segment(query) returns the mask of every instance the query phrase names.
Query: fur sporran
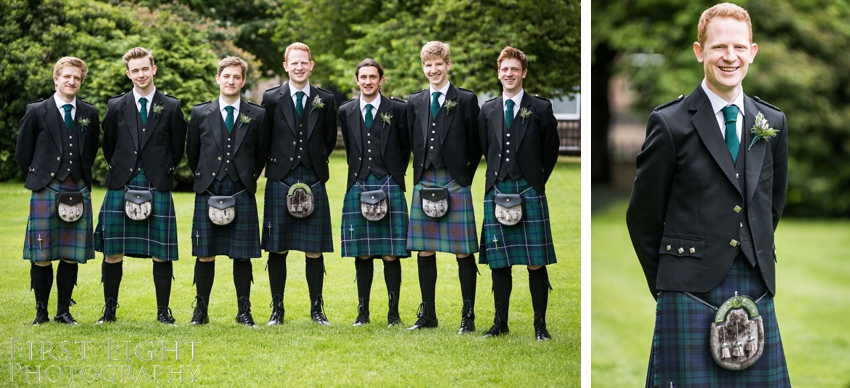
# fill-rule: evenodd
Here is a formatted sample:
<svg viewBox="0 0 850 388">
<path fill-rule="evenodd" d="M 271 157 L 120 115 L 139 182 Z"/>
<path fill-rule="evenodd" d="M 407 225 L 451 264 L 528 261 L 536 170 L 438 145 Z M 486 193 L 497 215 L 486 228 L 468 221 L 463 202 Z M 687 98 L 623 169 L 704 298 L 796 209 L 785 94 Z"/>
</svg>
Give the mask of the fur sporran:
<svg viewBox="0 0 850 388">
<path fill-rule="evenodd" d="M 72 192 L 65 192 L 57 194 L 57 213 L 62 220 L 69 223 L 78 221 L 83 215 L 84 211 L 83 196 L 81 191 L 74 191 Z"/>
<path fill-rule="evenodd" d="M 312 190 L 307 184 L 299 182 L 291 186 L 288 191 L 287 200 L 287 210 L 293 217 L 300 218 L 305 218 L 312 214 L 315 208 L 315 202 Z"/>
<path fill-rule="evenodd" d="M 386 193 L 382 190 L 374 190 L 372 191 L 365 191 L 360 193 L 361 214 L 369 221 L 378 221 L 384 218 L 388 212 L 388 203 Z"/>
<path fill-rule="evenodd" d="M 125 205 L 125 213 L 127 217 L 135 221 L 141 221 L 147 219 L 152 212 L 152 194 L 150 190 L 135 190 L 125 189 L 124 195 Z"/>
<path fill-rule="evenodd" d="M 764 346 L 764 327 L 755 302 L 747 296 L 738 296 L 736 291 L 735 296 L 725 301 L 718 309 L 710 330 L 710 346 L 713 357 L 717 364 L 723 368 L 731 370 L 744 370 L 756 362 L 762 354 Z"/>
<path fill-rule="evenodd" d="M 501 224 L 507 226 L 511 226 L 519 223 L 522 218 L 523 213 L 522 206 L 523 201 L 520 194 L 504 194 L 500 193 L 495 195 L 494 200 L 495 207 L 494 211 L 497 221 Z"/>
<path fill-rule="evenodd" d="M 439 218 L 445 215 L 449 211 L 448 200 L 448 190 L 445 188 L 435 188 L 423 187 L 420 193 L 421 199 L 422 209 L 426 216 L 433 218 Z"/>
<path fill-rule="evenodd" d="M 208 200 L 208 214 L 209 218 L 214 224 L 222 226 L 230 224 L 235 219 L 236 215 L 235 200 L 234 196 L 211 196 Z"/>
</svg>

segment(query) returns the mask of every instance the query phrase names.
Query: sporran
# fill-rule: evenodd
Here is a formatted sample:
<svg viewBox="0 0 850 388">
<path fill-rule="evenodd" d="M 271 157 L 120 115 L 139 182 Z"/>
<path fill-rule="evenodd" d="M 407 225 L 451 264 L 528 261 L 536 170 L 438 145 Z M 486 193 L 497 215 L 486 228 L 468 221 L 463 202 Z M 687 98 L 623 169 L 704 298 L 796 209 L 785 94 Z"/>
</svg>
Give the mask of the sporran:
<svg viewBox="0 0 850 388">
<path fill-rule="evenodd" d="M 60 218 L 64 221 L 70 223 L 78 221 L 83 216 L 84 212 L 83 195 L 81 191 L 74 191 L 70 192 L 57 193 L 57 212 Z"/>
<path fill-rule="evenodd" d="M 511 226 L 519 223 L 522 218 L 523 212 L 522 205 L 523 201 L 520 194 L 507 194 L 497 193 L 494 198 L 495 207 L 494 211 L 496 219 L 500 224 L 507 226 Z"/>
<path fill-rule="evenodd" d="M 208 216 L 211 222 L 221 226 L 230 224 L 236 218 L 235 195 L 240 194 L 238 193 L 232 196 L 211 196 L 208 200 Z"/>
<path fill-rule="evenodd" d="M 152 212 L 152 192 L 149 190 L 132 190 L 128 188 L 125 188 L 124 196 L 125 208 L 125 213 L 127 217 L 135 221 L 141 221 L 147 219 Z"/>
<path fill-rule="evenodd" d="M 689 293 L 685 292 L 688 296 L 717 311 L 713 322 L 710 328 L 710 347 L 713 359 L 720 367 L 730 370 L 742 370 L 751 366 L 761 357 L 764 347 L 764 324 L 758 310 L 757 303 L 763 296 L 754 302 L 749 296 L 739 296 L 736 290 L 735 296 L 726 300 L 718 307 L 713 306 Z"/>
<path fill-rule="evenodd" d="M 312 214 L 315 209 L 315 200 L 310 186 L 304 183 L 300 182 L 289 187 L 287 199 L 287 209 L 290 215 L 297 218 L 305 218 Z"/>
<path fill-rule="evenodd" d="M 369 221 L 378 221 L 384 218 L 388 212 L 388 203 L 386 193 L 382 190 L 374 190 L 372 191 L 364 191 L 360 193 L 361 214 Z"/>
<path fill-rule="evenodd" d="M 448 188 L 441 188 L 423 187 L 420 193 L 422 209 L 426 216 L 433 218 L 439 218 L 444 216 L 449 210 L 448 199 Z"/>
</svg>

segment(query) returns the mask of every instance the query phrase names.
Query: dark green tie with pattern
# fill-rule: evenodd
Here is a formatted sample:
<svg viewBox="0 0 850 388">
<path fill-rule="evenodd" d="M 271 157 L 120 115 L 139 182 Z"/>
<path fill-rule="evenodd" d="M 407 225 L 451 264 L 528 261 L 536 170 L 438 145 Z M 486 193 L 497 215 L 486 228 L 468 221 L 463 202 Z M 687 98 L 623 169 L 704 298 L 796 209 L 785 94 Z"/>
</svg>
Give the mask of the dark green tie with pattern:
<svg viewBox="0 0 850 388">
<path fill-rule="evenodd" d="M 734 105 L 730 105 L 723 108 L 722 109 L 724 115 L 725 127 L 725 141 L 733 160 L 733 164 L 737 162 L 737 158 L 739 151 L 740 142 L 738 138 L 736 126 L 738 114 L 738 107 Z"/>
<path fill-rule="evenodd" d="M 373 116 L 372 111 L 373 107 L 370 103 L 365 106 L 366 111 L 365 116 L 365 120 L 366 130 L 369 131 L 372 125 L 373 121 Z"/>
<path fill-rule="evenodd" d="M 439 99 L 440 94 L 441 96 L 441 92 L 432 92 L 431 112 L 432 118 L 436 118 L 437 115 L 440 108 Z"/>
<path fill-rule="evenodd" d="M 300 119 L 302 117 L 304 109 L 302 100 L 305 94 L 303 91 L 300 91 L 296 92 L 296 111 Z"/>
<path fill-rule="evenodd" d="M 227 115 L 225 121 L 225 123 L 228 133 L 231 133 L 233 127 L 234 121 L 234 107 L 232 106 L 226 106 L 225 109 L 227 111 Z"/>
<path fill-rule="evenodd" d="M 71 104 L 66 104 L 62 106 L 65 112 L 64 115 L 64 121 L 66 126 L 69 131 L 72 129 L 73 121 L 73 120 L 71 116 L 71 112 L 73 107 Z"/>
<path fill-rule="evenodd" d="M 514 117 L 514 101 L 510 99 L 509 98 L 506 102 L 505 120 L 506 128 L 510 128 L 512 124 Z"/>
<path fill-rule="evenodd" d="M 141 121 L 144 127 L 146 125 L 147 117 L 148 119 L 147 108 L 147 99 L 143 97 L 139 99 L 139 100 L 141 107 L 139 112 Z"/>
</svg>

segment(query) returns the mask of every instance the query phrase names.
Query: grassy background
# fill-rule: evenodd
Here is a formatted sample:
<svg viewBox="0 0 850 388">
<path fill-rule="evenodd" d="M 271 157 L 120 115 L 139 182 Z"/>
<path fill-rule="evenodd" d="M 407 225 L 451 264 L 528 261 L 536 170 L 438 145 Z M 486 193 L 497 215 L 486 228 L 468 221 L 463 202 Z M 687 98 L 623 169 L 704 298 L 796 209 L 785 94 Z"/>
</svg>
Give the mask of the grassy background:
<svg viewBox="0 0 850 388">
<path fill-rule="evenodd" d="M 848 330 L 850 307 L 850 264 L 847 241 L 850 231 L 850 221 L 783 219 L 777 231 L 777 245 L 778 249 L 776 310 L 792 384 L 799 387 L 850 387 L 850 334 Z M 620 198 L 592 214 L 591 240 L 592 258 L 591 278 L 592 310 L 592 339 L 591 376 L 594 387 L 638 387 L 644 384 L 655 318 L 655 303 L 650 294 L 641 269 L 630 242 L 625 222 L 627 199 Z"/>
<path fill-rule="evenodd" d="M 101 255 L 80 268 L 72 313 L 81 325 L 72 327 L 52 323 L 33 328 L 29 325 L 34 316 L 34 299 L 29 287 L 29 264 L 21 258 L 30 194 L 21 183 L 0 183 L 0 237 L 0 253 L 7 263 L 0 291 L 4 302 L 0 312 L 0 330 L 2 334 L 0 386 L 56 380 L 63 385 L 87 385 L 97 377 L 96 385 L 111 381 L 151 386 L 183 381 L 218 386 L 230 385 L 288 384 L 404 386 L 470 386 L 487 385 L 579 386 L 580 376 L 580 164 L 577 158 L 562 158 L 547 185 L 554 237 L 559 263 L 549 269 L 552 286 L 547 321 L 553 340 L 541 343 L 534 340 L 531 305 L 525 268 L 515 268 L 510 321 L 511 334 L 501 339 L 481 338 L 494 317 L 489 268 L 479 265 L 476 314 L 477 334 L 463 337 L 456 334 L 462 305 L 454 256 L 440 254 L 438 262 L 437 306 L 440 328 L 412 333 L 403 329 L 414 323 L 419 296 L 416 260 L 402 260 L 403 278 L 399 307 L 405 326 L 386 329 L 386 295 L 381 263 L 376 263 L 371 306 L 373 323 L 357 329 L 351 326 L 358 312 L 353 259 L 339 257 L 339 227 L 346 165 L 341 151 L 330 158 L 332 180 L 328 182 L 334 229 L 335 253 L 326 254 L 325 308 L 332 327 L 318 327 L 309 318 L 309 303 L 302 252 L 289 254 L 285 324 L 276 328 L 263 326 L 271 312 L 265 258 L 253 261 L 254 283 L 252 290 L 253 316 L 262 327 L 254 330 L 235 324 L 236 307 L 230 260 L 218 257 L 210 308 L 211 324 L 197 328 L 189 325 L 195 291 L 192 283 L 194 260 L 189 242 L 193 205 L 193 193 L 175 193 L 181 254 L 175 265 L 171 304 L 178 326 L 167 327 L 155 322 L 155 301 L 150 260 L 128 258 L 125 262 L 117 324 L 92 325 L 100 317 L 103 300 L 100 279 Z M 482 162 L 472 191 L 477 205 L 482 200 L 484 166 Z M 99 209 L 105 190 L 94 189 L 94 210 Z M 49 306 L 51 317 L 55 313 L 56 293 L 54 285 Z M 262 192 L 266 178 L 261 178 L 258 199 L 262 213 Z M 16 365 L 34 371 L 41 366 L 41 375 L 27 374 Z M 480 229 L 481 206 L 475 208 Z M 83 358 L 81 341 L 89 341 Z"/>
</svg>

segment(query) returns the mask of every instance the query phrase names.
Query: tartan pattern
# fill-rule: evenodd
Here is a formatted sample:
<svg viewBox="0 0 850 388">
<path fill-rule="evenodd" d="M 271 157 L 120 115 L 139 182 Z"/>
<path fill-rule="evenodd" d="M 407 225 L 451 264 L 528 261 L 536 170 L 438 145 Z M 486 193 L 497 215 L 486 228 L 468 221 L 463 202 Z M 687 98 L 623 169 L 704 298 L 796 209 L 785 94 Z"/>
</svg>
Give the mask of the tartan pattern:
<svg viewBox="0 0 850 388">
<path fill-rule="evenodd" d="M 242 181 L 236 182 L 228 177 L 220 181 L 214 180 L 207 192 L 195 195 L 193 222 L 191 235 L 192 249 L 192 255 L 198 257 L 208 257 L 220 255 L 225 255 L 231 258 L 244 259 L 261 257 L 259 230 L 259 220 L 255 195 L 246 190 Z M 212 196 L 208 193 L 216 195 L 230 196 L 239 193 L 235 198 L 236 217 L 229 225 L 216 225 L 208 217 L 208 199 Z"/>
<path fill-rule="evenodd" d="M 429 168 L 422 172 L 420 182 L 415 185 L 413 191 L 408 230 L 407 247 L 408 251 L 434 251 L 452 253 L 472 254 L 478 252 L 477 232 L 471 191 L 470 187 L 464 187 L 456 182 L 452 182 L 453 178 L 446 168 Z M 449 209 L 446 215 L 437 219 L 430 218 L 422 212 L 421 197 L 421 190 L 425 187 L 444 187 L 451 182 L 448 186 L 448 197 Z"/>
<path fill-rule="evenodd" d="M 669 388 L 672 381 L 673 387 L 790 387 L 790 382 L 774 308 L 774 298 L 769 294 L 756 304 L 763 321 L 765 335 L 763 353 L 757 362 L 748 368 L 740 371 L 726 370 L 717 365 L 711 355 L 709 345 L 709 329 L 717 312 L 681 292 L 660 291 L 656 309 L 656 323 L 647 375 L 646 386 Z M 725 279 L 711 291 L 693 295 L 717 307 L 737 291 L 740 295 L 746 295 L 756 300 L 768 291 L 757 268 L 752 268 L 744 256 L 738 255 Z"/>
<path fill-rule="evenodd" d="M 154 257 L 168 261 L 178 261 L 177 226 L 174 204 L 171 192 L 164 192 L 154 188 L 142 169 L 128 182 L 127 187 L 133 190 L 145 190 L 152 189 L 152 214 L 144 221 L 133 221 L 124 214 L 124 189 L 116 190 L 108 189 L 99 214 L 99 218 L 95 233 L 95 249 L 105 255 L 120 254 L 131 257 L 146 258 Z"/>
<path fill-rule="evenodd" d="M 91 194 L 83 179 L 75 182 L 70 177 L 63 182 L 53 179 L 46 188 L 33 192 L 31 196 L 26 234 L 23 250 L 23 259 L 33 262 L 63 259 L 73 260 L 79 263 L 83 263 L 95 257 L 92 230 L 93 219 L 92 215 Z M 80 219 L 72 223 L 65 222 L 58 216 L 56 192 L 81 191 L 83 195 L 84 213 Z"/>
<path fill-rule="evenodd" d="M 357 184 L 352 186 L 344 196 L 341 231 L 341 241 L 342 257 L 357 257 L 363 255 L 392 255 L 400 257 L 409 257 L 410 253 L 406 248 L 408 220 L 407 204 L 405 194 L 399 185 L 388 175 L 380 179 L 371 173 L 364 180 L 357 178 Z M 360 203 L 360 193 L 364 191 L 382 190 L 387 194 L 388 214 L 382 219 L 378 221 L 369 221 L 361 214 Z"/>
<path fill-rule="evenodd" d="M 493 187 L 486 193 L 484 203 L 484 219 L 481 238 L 481 252 L 479 256 L 479 264 L 489 264 L 491 269 L 505 268 L 514 265 L 545 265 L 557 263 L 552 236 L 547 199 L 545 194 L 540 193 L 530 186 L 524 177 L 518 180 L 506 179 L 496 182 Z M 496 188 L 500 192 L 506 194 L 513 194 L 522 193 L 523 203 L 523 214 L 520 222 L 512 226 L 504 226 L 497 221 L 494 213 L 495 207 L 493 200 L 496 194 Z"/>
<path fill-rule="evenodd" d="M 269 180 L 266 186 L 265 193 L 264 217 L 262 227 L 262 249 L 271 252 L 277 252 L 291 250 L 306 252 L 333 252 L 332 228 L 330 214 L 330 207 L 325 184 L 321 182 L 313 169 L 308 169 L 300 164 L 285 176 L 282 182 Z M 315 208 L 312 214 L 305 218 L 292 217 L 286 209 L 286 199 L 289 186 L 299 182 L 304 182 L 311 186 L 315 202 Z"/>
</svg>

